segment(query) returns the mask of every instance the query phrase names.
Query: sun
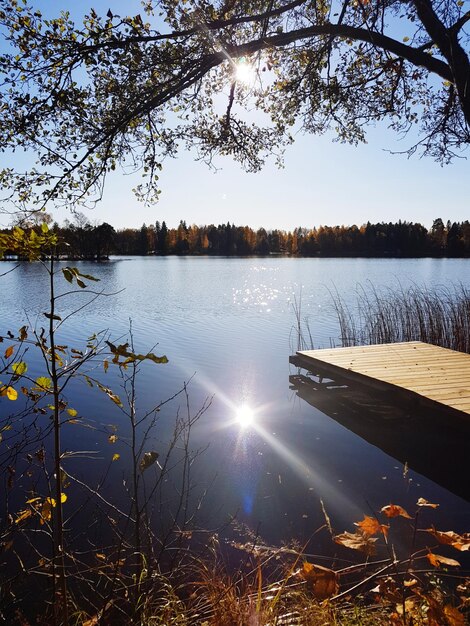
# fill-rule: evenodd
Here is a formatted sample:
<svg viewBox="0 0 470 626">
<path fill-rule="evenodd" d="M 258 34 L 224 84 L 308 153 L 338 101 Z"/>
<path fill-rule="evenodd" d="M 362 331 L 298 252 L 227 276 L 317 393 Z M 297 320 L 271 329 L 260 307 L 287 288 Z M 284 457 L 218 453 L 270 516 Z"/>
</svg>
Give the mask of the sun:
<svg viewBox="0 0 470 626">
<path fill-rule="evenodd" d="M 234 77 L 237 82 L 247 85 L 253 83 L 255 76 L 255 71 L 252 65 L 244 60 L 242 59 L 234 64 Z"/>
<path fill-rule="evenodd" d="M 254 411 L 248 405 L 244 405 L 244 404 L 237 408 L 235 415 L 236 422 L 238 423 L 241 428 L 246 428 L 254 423 Z"/>
</svg>

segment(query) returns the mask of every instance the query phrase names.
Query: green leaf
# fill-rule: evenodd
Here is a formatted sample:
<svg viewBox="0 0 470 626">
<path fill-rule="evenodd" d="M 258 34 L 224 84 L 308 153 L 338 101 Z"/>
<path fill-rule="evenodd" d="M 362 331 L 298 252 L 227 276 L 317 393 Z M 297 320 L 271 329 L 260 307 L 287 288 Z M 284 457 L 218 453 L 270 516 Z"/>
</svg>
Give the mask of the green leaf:
<svg viewBox="0 0 470 626">
<path fill-rule="evenodd" d="M 154 464 L 157 460 L 159 455 L 157 452 L 153 451 L 149 451 L 149 452 L 144 453 L 139 465 L 141 473 L 142 472 L 143 472 Z"/>
<path fill-rule="evenodd" d="M 21 362 L 17 362 L 13 363 L 11 367 L 14 374 L 18 376 L 25 374 L 28 368 L 26 362 L 22 361 Z"/>
<path fill-rule="evenodd" d="M 86 288 L 86 285 L 80 278 L 76 277 L 76 281 L 78 286 L 83 289 L 84 288 Z"/>
<path fill-rule="evenodd" d="M 49 228 L 47 224 L 44 221 L 41 225 L 41 231 L 45 234 L 47 234 L 49 232 Z"/>
</svg>

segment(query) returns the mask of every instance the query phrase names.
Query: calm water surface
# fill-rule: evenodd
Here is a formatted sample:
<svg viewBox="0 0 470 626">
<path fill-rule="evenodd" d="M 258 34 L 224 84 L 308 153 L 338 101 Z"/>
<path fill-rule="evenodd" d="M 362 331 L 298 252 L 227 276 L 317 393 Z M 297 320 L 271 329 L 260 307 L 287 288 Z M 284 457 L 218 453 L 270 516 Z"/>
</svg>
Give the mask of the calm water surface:
<svg viewBox="0 0 470 626">
<path fill-rule="evenodd" d="M 351 529 L 352 522 L 392 501 L 412 508 L 419 496 L 442 504 L 434 519 L 437 527 L 467 530 L 470 526 L 470 505 L 463 499 L 412 470 L 403 477 L 403 463 L 357 435 L 324 413 L 298 397 L 289 384 L 289 376 L 297 372 L 287 361 L 296 348 L 294 300 L 302 300 L 302 319 L 308 318 L 316 348 L 339 344 L 339 332 L 330 294 L 336 289 L 347 302 L 353 302 L 358 284 L 368 289 L 411 285 L 448 286 L 460 281 L 470 288 L 470 260 L 430 259 L 408 260 L 249 258 L 169 258 L 115 258 L 104 264 L 78 263 L 79 270 L 100 277 L 99 287 L 114 295 L 99 298 L 68 320 L 61 328 L 59 342 L 81 348 L 92 333 L 108 328 L 114 340 L 125 337 L 131 320 L 137 349 L 168 355 L 168 365 L 143 365 L 138 385 L 140 410 L 145 410 L 170 396 L 190 379 L 191 408 L 194 413 L 207 397 L 213 397 L 212 404 L 196 426 L 192 443 L 194 448 L 210 445 L 195 465 L 193 477 L 199 491 L 209 488 L 199 516 L 199 524 L 215 528 L 233 514 L 268 541 L 277 543 L 293 537 L 303 540 L 323 523 L 322 500 L 336 530 Z M 67 449 L 97 450 L 102 460 L 119 451 L 122 461 L 113 465 L 109 480 L 109 496 L 118 498 L 122 477 L 126 475 L 124 437 L 113 446 L 107 444 L 108 423 L 124 429 L 123 415 L 108 399 L 77 383 L 69 389 L 70 404 L 94 423 L 97 429 L 64 428 L 64 444 Z M 0 328 L 16 330 L 27 321 L 40 328 L 44 319 L 41 314 L 47 307 L 47 283 L 40 264 L 25 264 L 0 279 L 2 296 Z M 149 447 L 157 450 L 168 441 L 177 410 L 177 402 L 162 410 L 160 422 L 152 433 Z M 85 293 L 60 299 L 61 316 L 83 305 L 90 298 Z M 239 406 L 249 406 L 255 413 L 255 424 L 244 429 L 235 419 Z M 100 460 L 83 462 L 78 471 L 87 481 L 98 471 Z M 107 380 L 114 390 L 120 381 L 110 370 Z M 42 370 L 30 354 L 31 373 Z M 10 264 L 3 263 L 0 269 L 6 271 Z M 430 458 L 440 453 L 429 449 Z M 64 280 L 59 289 L 67 290 Z"/>
</svg>

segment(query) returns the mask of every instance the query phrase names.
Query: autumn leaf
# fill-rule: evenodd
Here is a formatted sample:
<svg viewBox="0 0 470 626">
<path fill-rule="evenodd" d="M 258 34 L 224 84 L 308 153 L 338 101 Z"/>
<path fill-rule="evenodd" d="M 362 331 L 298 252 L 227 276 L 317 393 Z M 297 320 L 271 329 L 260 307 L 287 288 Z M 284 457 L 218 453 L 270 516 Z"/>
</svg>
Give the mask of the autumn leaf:
<svg viewBox="0 0 470 626">
<path fill-rule="evenodd" d="M 335 542 L 348 548 L 366 553 L 368 555 L 372 555 L 376 553 L 375 543 L 378 539 L 366 535 L 363 531 L 359 531 L 354 533 L 345 532 L 333 538 Z"/>
<path fill-rule="evenodd" d="M 38 377 L 35 382 L 36 382 L 37 388 L 39 388 L 39 390 L 49 390 L 52 385 L 52 381 L 50 378 L 46 377 Z"/>
<path fill-rule="evenodd" d="M 6 350 L 4 354 L 4 358 L 7 359 L 11 357 L 14 352 L 14 346 L 9 346 Z"/>
<path fill-rule="evenodd" d="M 17 391 L 13 388 L 13 387 L 9 386 L 6 388 L 6 392 L 5 394 L 9 400 L 14 401 L 17 399 L 18 395 Z"/>
<path fill-rule="evenodd" d="M 18 362 L 16 362 L 12 364 L 11 368 L 13 372 L 16 376 L 20 376 L 26 373 L 26 372 L 28 368 L 26 362 L 22 361 Z"/>
<path fill-rule="evenodd" d="M 74 408 L 69 408 L 68 410 L 67 408 L 67 413 L 72 417 L 76 417 L 78 413 L 77 410 L 73 409 Z"/>
<path fill-rule="evenodd" d="M 409 519 L 413 519 L 402 506 L 392 504 L 382 507 L 381 512 L 385 514 L 385 516 L 389 518 L 393 518 L 399 516 Z"/>
<path fill-rule="evenodd" d="M 429 552 L 426 556 L 430 562 L 434 567 L 439 567 L 440 564 L 444 565 L 460 567 L 460 564 L 458 561 L 439 555 Z"/>
<path fill-rule="evenodd" d="M 104 561 L 106 560 L 106 558 L 105 554 L 100 553 L 96 553 L 96 555 L 95 555 L 97 559 Z"/>
<path fill-rule="evenodd" d="M 376 535 L 380 533 L 386 536 L 388 532 L 389 526 L 381 524 L 377 519 L 370 516 L 365 515 L 363 520 L 359 522 L 355 522 L 355 525 L 360 528 L 362 532 L 369 536 Z"/>
<path fill-rule="evenodd" d="M 436 504 L 428 502 L 427 500 L 423 498 L 419 498 L 416 504 L 418 505 L 416 506 L 425 507 L 434 508 L 434 509 L 439 507 L 439 504 Z"/>
<path fill-rule="evenodd" d="M 118 437 L 114 434 L 110 435 L 109 434 L 108 441 L 109 443 L 113 444 L 117 441 Z"/>
<path fill-rule="evenodd" d="M 429 528 L 424 531 L 433 535 L 440 543 L 445 545 L 449 545 L 460 551 L 465 551 L 470 550 L 470 533 L 464 533 L 462 536 L 452 531 L 438 531 L 433 528 Z"/>
<path fill-rule="evenodd" d="M 112 460 L 113 462 L 119 460 L 120 456 L 120 454 L 116 453 L 115 453 L 112 458 Z"/>
<path fill-rule="evenodd" d="M 450 605 L 445 605 L 443 611 L 444 609 L 444 614 L 449 626 L 465 626 L 466 623 L 464 615 L 461 613 L 454 607 Z"/>
<path fill-rule="evenodd" d="M 18 514 L 17 518 L 15 519 L 15 523 L 18 524 L 25 520 L 26 519 L 32 516 L 32 512 L 31 509 L 25 509 L 27 510 L 20 511 Z"/>
<path fill-rule="evenodd" d="M 336 572 L 328 568 L 306 562 L 304 562 L 299 573 L 302 578 L 308 583 L 314 595 L 317 600 L 324 600 L 329 598 L 336 594 L 339 588 L 338 579 Z"/>
</svg>

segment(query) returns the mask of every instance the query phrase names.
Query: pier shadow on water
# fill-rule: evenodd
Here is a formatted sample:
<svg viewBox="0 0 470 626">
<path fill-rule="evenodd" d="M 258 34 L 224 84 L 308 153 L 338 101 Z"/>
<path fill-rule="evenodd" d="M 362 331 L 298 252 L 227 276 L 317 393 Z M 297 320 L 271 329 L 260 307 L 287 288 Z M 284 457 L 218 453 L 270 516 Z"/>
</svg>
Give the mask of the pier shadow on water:
<svg viewBox="0 0 470 626">
<path fill-rule="evenodd" d="M 365 385 L 340 379 L 334 380 L 316 365 L 314 372 L 301 368 L 302 363 L 293 356 L 290 363 L 299 367 L 298 372 L 289 376 L 290 388 L 296 392 L 297 396 L 340 424 L 417 473 L 422 475 L 470 503 L 470 482 L 468 478 L 468 464 L 470 422 L 463 413 L 461 420 L 444 410 L 434 409 L 404 400 L 400 395 L 377 390 Z"/>
</svg>

